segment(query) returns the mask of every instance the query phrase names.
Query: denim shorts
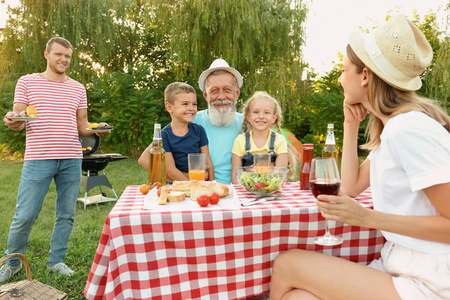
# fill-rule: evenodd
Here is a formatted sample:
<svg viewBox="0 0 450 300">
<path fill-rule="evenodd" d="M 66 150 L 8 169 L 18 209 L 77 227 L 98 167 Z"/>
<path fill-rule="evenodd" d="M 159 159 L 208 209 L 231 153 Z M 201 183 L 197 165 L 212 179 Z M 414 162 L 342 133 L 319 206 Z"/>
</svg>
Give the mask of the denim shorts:
<svg viewBox="0 0 450 300">
<path fill-rule="evenodd" d="M 393 276 L 393 282 L 396 289 L 401 298 L 405 300 L 435 300 L 450 299 L 450 253 L 436 254 L 422 252 L 410 249 L 391 242 L 386 242 L 381 251 L 381 258 L 370 263 L 369 267 L 389 273 Z"/>
</svg>

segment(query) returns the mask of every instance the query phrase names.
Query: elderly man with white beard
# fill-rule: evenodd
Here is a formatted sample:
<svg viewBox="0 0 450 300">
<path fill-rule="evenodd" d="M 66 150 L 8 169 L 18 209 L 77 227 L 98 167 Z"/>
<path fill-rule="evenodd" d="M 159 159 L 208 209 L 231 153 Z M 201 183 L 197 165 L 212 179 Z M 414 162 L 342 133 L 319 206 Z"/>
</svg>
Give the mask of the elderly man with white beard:
<svg viewBox="0 0 450 300">
<path fill-rule="evenodd" d="M 208 109 L 199 112 L 192 122 L 202 125 L 206 132 L 209 141 L 208 145 L 215 172 L 215 180 L 224 183 L 231 183 L 231 151 L 235 137 L 242 131 L 243 114 L 236 112 L 236 104 L 240 94 L 240 88 L 243 83 L 243 79 L 240 73 L 236 69 L 229 67 L 228 63 L 222 59 L 216 59 L 211 65 L 209 69 L 205 70 L 199 77 L 199 87 L 203 91 L 203 95 L 208 104 Z"/>
<path fill-rule="evenodd" d="M 209 143 L 208 146 L 214 168 L 215 180 L 222 183 L 231 183 L 231 151 L 235 137 L 242 131 L 243 114 L 236 112 L 236 103 L 240 94 L 240 88 L 243 83 L 243 79 L 240 73 L 236 69 L 229 67 L 228 63 L 222 59 L 216 59 L 211 65 L 209 69 L 205 70 L 199 77 L 199 86 L 208 104 L 208 109 L 198 112 L 193 122 L 203 126 L 206 132 Z M 147 170 L 149 170 L 149 152 L 152 146 L 151 144 L 144 151 L 139 158 L 138 163 Z M 172 182 L 171 178 L 167 177 L 167 181 Z"/>
</svg>

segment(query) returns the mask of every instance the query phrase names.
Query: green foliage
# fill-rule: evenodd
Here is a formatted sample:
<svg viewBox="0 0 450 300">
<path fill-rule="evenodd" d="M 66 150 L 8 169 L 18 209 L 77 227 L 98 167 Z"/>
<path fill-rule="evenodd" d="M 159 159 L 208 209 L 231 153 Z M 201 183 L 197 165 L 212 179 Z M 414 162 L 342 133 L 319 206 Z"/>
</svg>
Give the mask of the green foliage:
<svg viewBox="0 0 450 300">
<path fill-rule="evenodd" d="M 448 34 L 450 27 L 450 17 L 447 13 L 447 26 L 446 31 L 442 30 L 441 31 L 437 25 L 436 16 L 435 14 L 429 14 L 424 17 L 422 22 L 420 21 L 420 17 L 416 15 L 415 22 L 430 42 L 434 53 L 432 64 L 422 76 L 423 85 L 419 92 L 420 93 L 425 96 L 432 99 L 438 100 L 443 108 L 450 112 L 450 86 L 448 83 L 450 80 L 450 38 Z M 450 12 L 450 0 L 445 11 Z"/>
<path fill-rule="evenodd" d="M 158 122 L 162 122 L 166 123 L 170 120 L 164 106 L 163 94 L 165 86 L 163 82 L 158 83 L 151 80 L 150 70 L 148 66 L 138 66 L 130 65 L 127 72 L 117 71 L 110 75 L 108 74 L 103 75 L 93 86 L 93 90 L 89 93 L 90 97 L 90 111 L 94 111 L 98 113 L 89 117 L 94 120 L 103 121 L 114 125 L 114 132 L 104 140 L 117 147 L 116 151 L 124 153 L 129 153 L 135 156 L 138 155 L 139 145 L 148 145 L 151 141 L 151 137 L 153 133 L 153 123 Z"/>
<path fill-rule="evenodd" d="M 161 19 L 162 34 L 170 33 L 169 49 L 177 68 L 177 72 L 197 77 L 216 58 L 222 57 L 232 66 L 237 67 L 247 80 L 264 64 L 281 58 L 287 61 L 292 61 L 301 57 L 301 47 L 303 43 L 303 23 L 306 18 L 306 9 L 302 1 L 274 0 L 224 1 L 210 0 L 176 1 L 152 0 L 156 8 L 155 14 Z M 292 10 L 291 5 L 296 6 Z"/>
<path fill-rule="evenodd" d="M 5 148 L 4 151 L 7 150 L 12 154 L 14 153 L 19 154 L 23 154 L 25 145 L 25 131 L 17 132 L 12 130 L 5 126 L 0 126 L 0 145 L 3 145 L 0 148 Z M 12 104 L 14 96 L 14 89 L 17 81 L 9 81 L 5 83 L 3 89 L 4 91 L 0 99 L 0 115 L 4 116 L 7 112 L 12 111 Z"/>
</svg>

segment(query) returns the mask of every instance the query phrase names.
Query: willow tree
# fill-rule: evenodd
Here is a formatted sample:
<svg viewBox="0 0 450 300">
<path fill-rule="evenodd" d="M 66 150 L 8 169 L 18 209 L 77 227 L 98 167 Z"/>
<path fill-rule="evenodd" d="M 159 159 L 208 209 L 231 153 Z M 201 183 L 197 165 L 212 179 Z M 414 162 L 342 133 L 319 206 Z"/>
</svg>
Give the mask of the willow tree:
<svg viewBox="0 0 450 300">
<path fill-rule="evenodd" d="M 135 0 L 60 0 L 56 1 L 46 0 L 22 0 L 20 6 L 11 10 L 12 16 L 7 23 L 6 28 L 1 32 L 0 45 L 0 110 L 2 114 L 11 109 L 15 83 L 21 75 L 44 71 L 47 63 L 43 56 L 46 43 L 52 36 L 61 36 L 66 38 L 74 45 L 75 49 L 68 75 L 86 85 L 89 93 L 96 78 L 106 73 L 112 73 L 126 69 L 130 64 L 151 62 L 153 66 L 160 67 L 166 63 L 154 63 L 164 58 L 164 42 L 154 40 L 152 31 L 155 26 L 147 17 L 146 6 Z M 6 143 L 12 152 L 23 151 L 23 132 L 15 134 L 0 129 L 0 144 Z M 92 105 L 96 101 L 88 101 Z M 95 113 L 95 109 L 90 111 Z"/>
<path fill-rule="evenodd" d="M 208 0 L 176 1 L 154 0 L 156 14 L 161 20 L 162 33 L 168 35 L 172 62 L 178 73 L 189 77 L 196 78 L 217 58 L 223 58 L 232 66 L 238 69 L 244 77 L 243 96 L 247 96 L 255 90 L 264 90 L 278 97 L 283 104 L 284 108 L 288 108 L 290 99 L 298 98 L 297 93 L 301 85 L 302 53 L 301 49 L 304 42 L 304 34 L 303 25 L 306 18 L 307 10 L 301 0 L 240 0 L 236 1 L 222 0 Z"/>
<path fill-rule="evenodd" d="M 53 36 L 61 36 L 67 38 L 75 47 L 75 54 L 72 59 L 72 65 L 69 71 L 69 75 L 83 82 L 87 81 L 90 73 L 99 69 L 106 72 L 124 69 L 131 62 L 150 60 L 156 51 L 150 51 L 159 43 L 148 37 L 152 30 L 144 20 L 144 6 L 133 0 L 61 0 L 57 1 L 45 0 L 22 0 L 21 5 L 13 10 L 13 14 L 2 34 L 3 38 L 0 55 L 1 56 L 0 69 L 2 73 L 10 75 L 8 79 L 14 78 L 23 74 L 43 71 L 46 63 L 43 57 L 46 42 Z M 142 27 L 144 22 L 147 27 Z"/>
</svg>

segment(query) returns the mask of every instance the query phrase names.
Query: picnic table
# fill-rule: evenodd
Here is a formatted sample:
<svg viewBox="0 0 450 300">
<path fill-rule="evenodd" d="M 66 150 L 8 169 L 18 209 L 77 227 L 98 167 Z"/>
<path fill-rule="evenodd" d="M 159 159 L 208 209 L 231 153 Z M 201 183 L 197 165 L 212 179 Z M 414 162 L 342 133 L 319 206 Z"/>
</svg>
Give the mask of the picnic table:
<svg viewBox="0 0 450 300">
<path fill-rule="evenodd" d="M 342 235 L 345 243 L 331 247 L 325 247 L 314 244 L 314 238 L 324 234 L 325 224 L 310 191 L 300 190 L 298 181 L 286 183 L 278 193 L 283 196 L 279 199 L 245 207 L 218 209 L 211 206 L 190 211 L 163 211 L 144 208 L 145 196 L 139 192 L 139 186 L 128 186 L 106 219 L 99 243 L 84 292 L 86 299 L 240 299 L 266 293 L 270 288 L 271 267 L 275 258 L 281 253 L 289 249 L 297 248 L 329 254 L 365 265 L 378 257 L 385 240 L 379 231 L 330 221 L 330 229 L 333 234 Z M 248 193 L 239 184 L 229 186 L 238 201 L 246 201 L 255 196 Z M 365 207 L 372 207 L 371 193 L 369 188 L 355 199 Z"/>
</svg>

